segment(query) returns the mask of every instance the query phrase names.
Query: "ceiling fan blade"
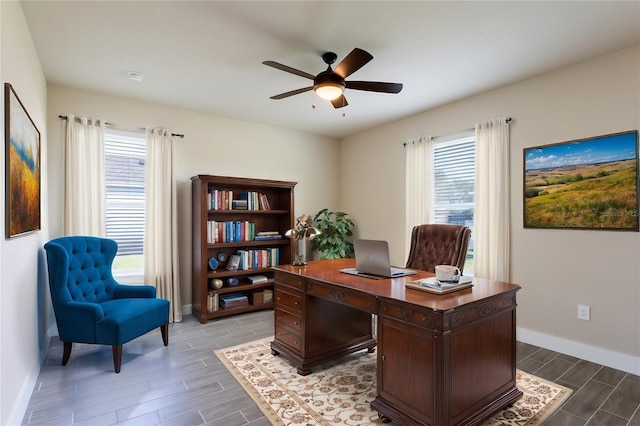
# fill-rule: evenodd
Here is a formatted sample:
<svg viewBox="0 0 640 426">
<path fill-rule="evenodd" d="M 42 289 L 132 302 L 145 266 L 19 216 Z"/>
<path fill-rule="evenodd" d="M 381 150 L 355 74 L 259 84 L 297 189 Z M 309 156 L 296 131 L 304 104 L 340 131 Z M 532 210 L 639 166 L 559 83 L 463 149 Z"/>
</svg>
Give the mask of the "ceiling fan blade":
<svg viewBox="0 0 640 426">
<path fill-rule="evenodd" d="M 295 95 L 309 91 L 313 89 L 313 86 L 309 86 L 311 87 L 307 87 L 287 92 L 276 95 L 270 97 L 270 99 L 277 99 L 275 100 L 281 99 Z"/>
<path fill-rule="evenodd" d="M 355 48 L 345 57 L 335 69 L 334 72 L 340 75 L 343 79 L 346 78 L 353 73 L 358 70 L 368 62 L 373 59 L 373 56 L 367 52 L 359 48 Z"/>
<path fill-rule="evenodd" d="M 346 88 L 357 90 L 377 92 L 390 93 L 398 93 L 403 89 L 403 84 L 399 83 L 376 82 L 370 81 L 345 81 Z"/>
<path fill-rule="evenodd" d="M 303 77 L 313 80 L 315 76 L 311 74 L 305 72 L 285 65 L 272 61 L 263 61 L 263 64 L 277 69 L 297 75 Z"/>
<path fill-rule="evenodd" d="M 344 107 L 348 105 L 348 103 L 345 97 L 344 98 L 344 94 L 333 100 L 331 100 L 331 102 L 336 109 Z"/>
</svg>

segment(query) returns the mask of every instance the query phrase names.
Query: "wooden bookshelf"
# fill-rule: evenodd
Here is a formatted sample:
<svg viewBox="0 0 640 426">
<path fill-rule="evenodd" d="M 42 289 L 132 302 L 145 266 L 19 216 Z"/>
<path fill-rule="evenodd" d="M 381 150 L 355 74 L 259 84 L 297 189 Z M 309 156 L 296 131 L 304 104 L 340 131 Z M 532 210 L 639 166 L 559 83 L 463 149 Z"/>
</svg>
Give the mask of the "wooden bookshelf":
<svg viewBox="0 0 640 426">
<path fill-rule="evenodd" d="M 264 294 L 273 291 L 273 282 L 251 284 L 246 278 L 256 275 L 263 275 L 272 281 L 273 273 L 271 267 L 277 259 L 277 264 L 291 263 L 293 251 L 292 241 L 285 237 L 285 232 L 294 226 L 294 182 L 206 175 L 199 175 L 191 178 L 192 184 L 192 313 L 203 324 L 212 319 L 256 310 L 273 309 L 273 301 L 264 302 Z M 221 310 L 219 300 L 220 294 L 239 293 L 247 296 L 248 305 Z M 228 260 L 239 251 L 247 253 L 244 258 L 246 265 L 240 265 L 245 269 L 231 270 L 226 269 Z M 254 203 L 249 204 L 253 209 L 233 208 L 247 194 L 256 194 Z M 281 235 L 282 239 L 254 240 L 255 235 L 260 232 L 277 232 Z M 218 267 L 214 270 L 209 267 L 209 259 L 213 258 L 217 260 L 226 256 L 227 262 L 218 261 Z M 216 290 L 212 285 L 214 279 L 221 279 L 225 285 Z M 227 279 L 236 278 L 239 283 L 234 286 L 228 286 Z M 219 202 L 227 197 L 227 202 L 217 203 L 213 194 L 217 194 Z M 262 197 L 266 198 L 268 206 L 258 200 Z"/>
</svg>

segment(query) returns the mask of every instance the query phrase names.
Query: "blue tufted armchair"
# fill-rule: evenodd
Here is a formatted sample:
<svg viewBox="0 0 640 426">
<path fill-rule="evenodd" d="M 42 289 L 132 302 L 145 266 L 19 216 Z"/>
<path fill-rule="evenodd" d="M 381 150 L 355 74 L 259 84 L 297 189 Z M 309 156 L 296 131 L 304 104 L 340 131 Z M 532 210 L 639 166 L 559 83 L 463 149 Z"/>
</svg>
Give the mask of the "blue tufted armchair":
<svg viewBox="0 0 640 426">
<path fill-rule="evenodd" d="M 121 285 L 112 276 L 112 263 L 117 251 L 117 243 L 109 239 L 85 236 L 70 236 L 52 240 L 45 244 L 49 276 L 49 284 L 53 306 L 60 338 L 64 345 L 62 365 L 66 365 L 70 357 L 73 342 L 112 345 L 114 371 L 119 374 L 121 367 L 123 344 L 160 326 L 164 346 L 168 346 L 169 300 L 156 298 L 156 290 L 153 286 Z"/>
</svg>

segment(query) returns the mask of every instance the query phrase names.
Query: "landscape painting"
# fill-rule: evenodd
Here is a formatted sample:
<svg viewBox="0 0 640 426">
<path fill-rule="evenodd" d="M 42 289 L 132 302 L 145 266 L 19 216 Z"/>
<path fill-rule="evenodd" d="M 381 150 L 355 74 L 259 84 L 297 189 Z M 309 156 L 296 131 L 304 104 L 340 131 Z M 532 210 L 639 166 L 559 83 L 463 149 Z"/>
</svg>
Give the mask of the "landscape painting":
<svg viewBox="0 0 640 426">
<path fill-rule="evenodd" d="M 40 133 L 31 119 L 23 105 L 9 83 L 5 83 L 5 175 L 6 237 L 9 238 L 35 231 L 40 229 Z"/>
<path fill-rule="evenodd" d="M 638 131 L 625 132 L 524 149 L 524 228 L 563 228 L 605 230 L 622 230 L 639 231 L 638 212 Z"/>
</svg>

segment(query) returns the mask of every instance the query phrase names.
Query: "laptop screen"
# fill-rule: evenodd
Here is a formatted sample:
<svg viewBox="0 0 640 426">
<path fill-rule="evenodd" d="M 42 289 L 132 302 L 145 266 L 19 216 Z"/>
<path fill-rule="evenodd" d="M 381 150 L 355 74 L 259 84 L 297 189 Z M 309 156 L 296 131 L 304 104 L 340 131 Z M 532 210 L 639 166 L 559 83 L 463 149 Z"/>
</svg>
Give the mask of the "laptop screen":
<svg viewBox="0 0 640 426">
<path fill-rule="evenodd" d="M 341 271 L 348 273 L 375 278 L 384 278 L 397 277 L 415 274 L 416 271 L 400 268 L 391 268 L 388 241 L 380 240 L 356 239 L 354 242 L 354 249 L 356 261 L 356 268 L 350 268 Z"/>
</svg>

